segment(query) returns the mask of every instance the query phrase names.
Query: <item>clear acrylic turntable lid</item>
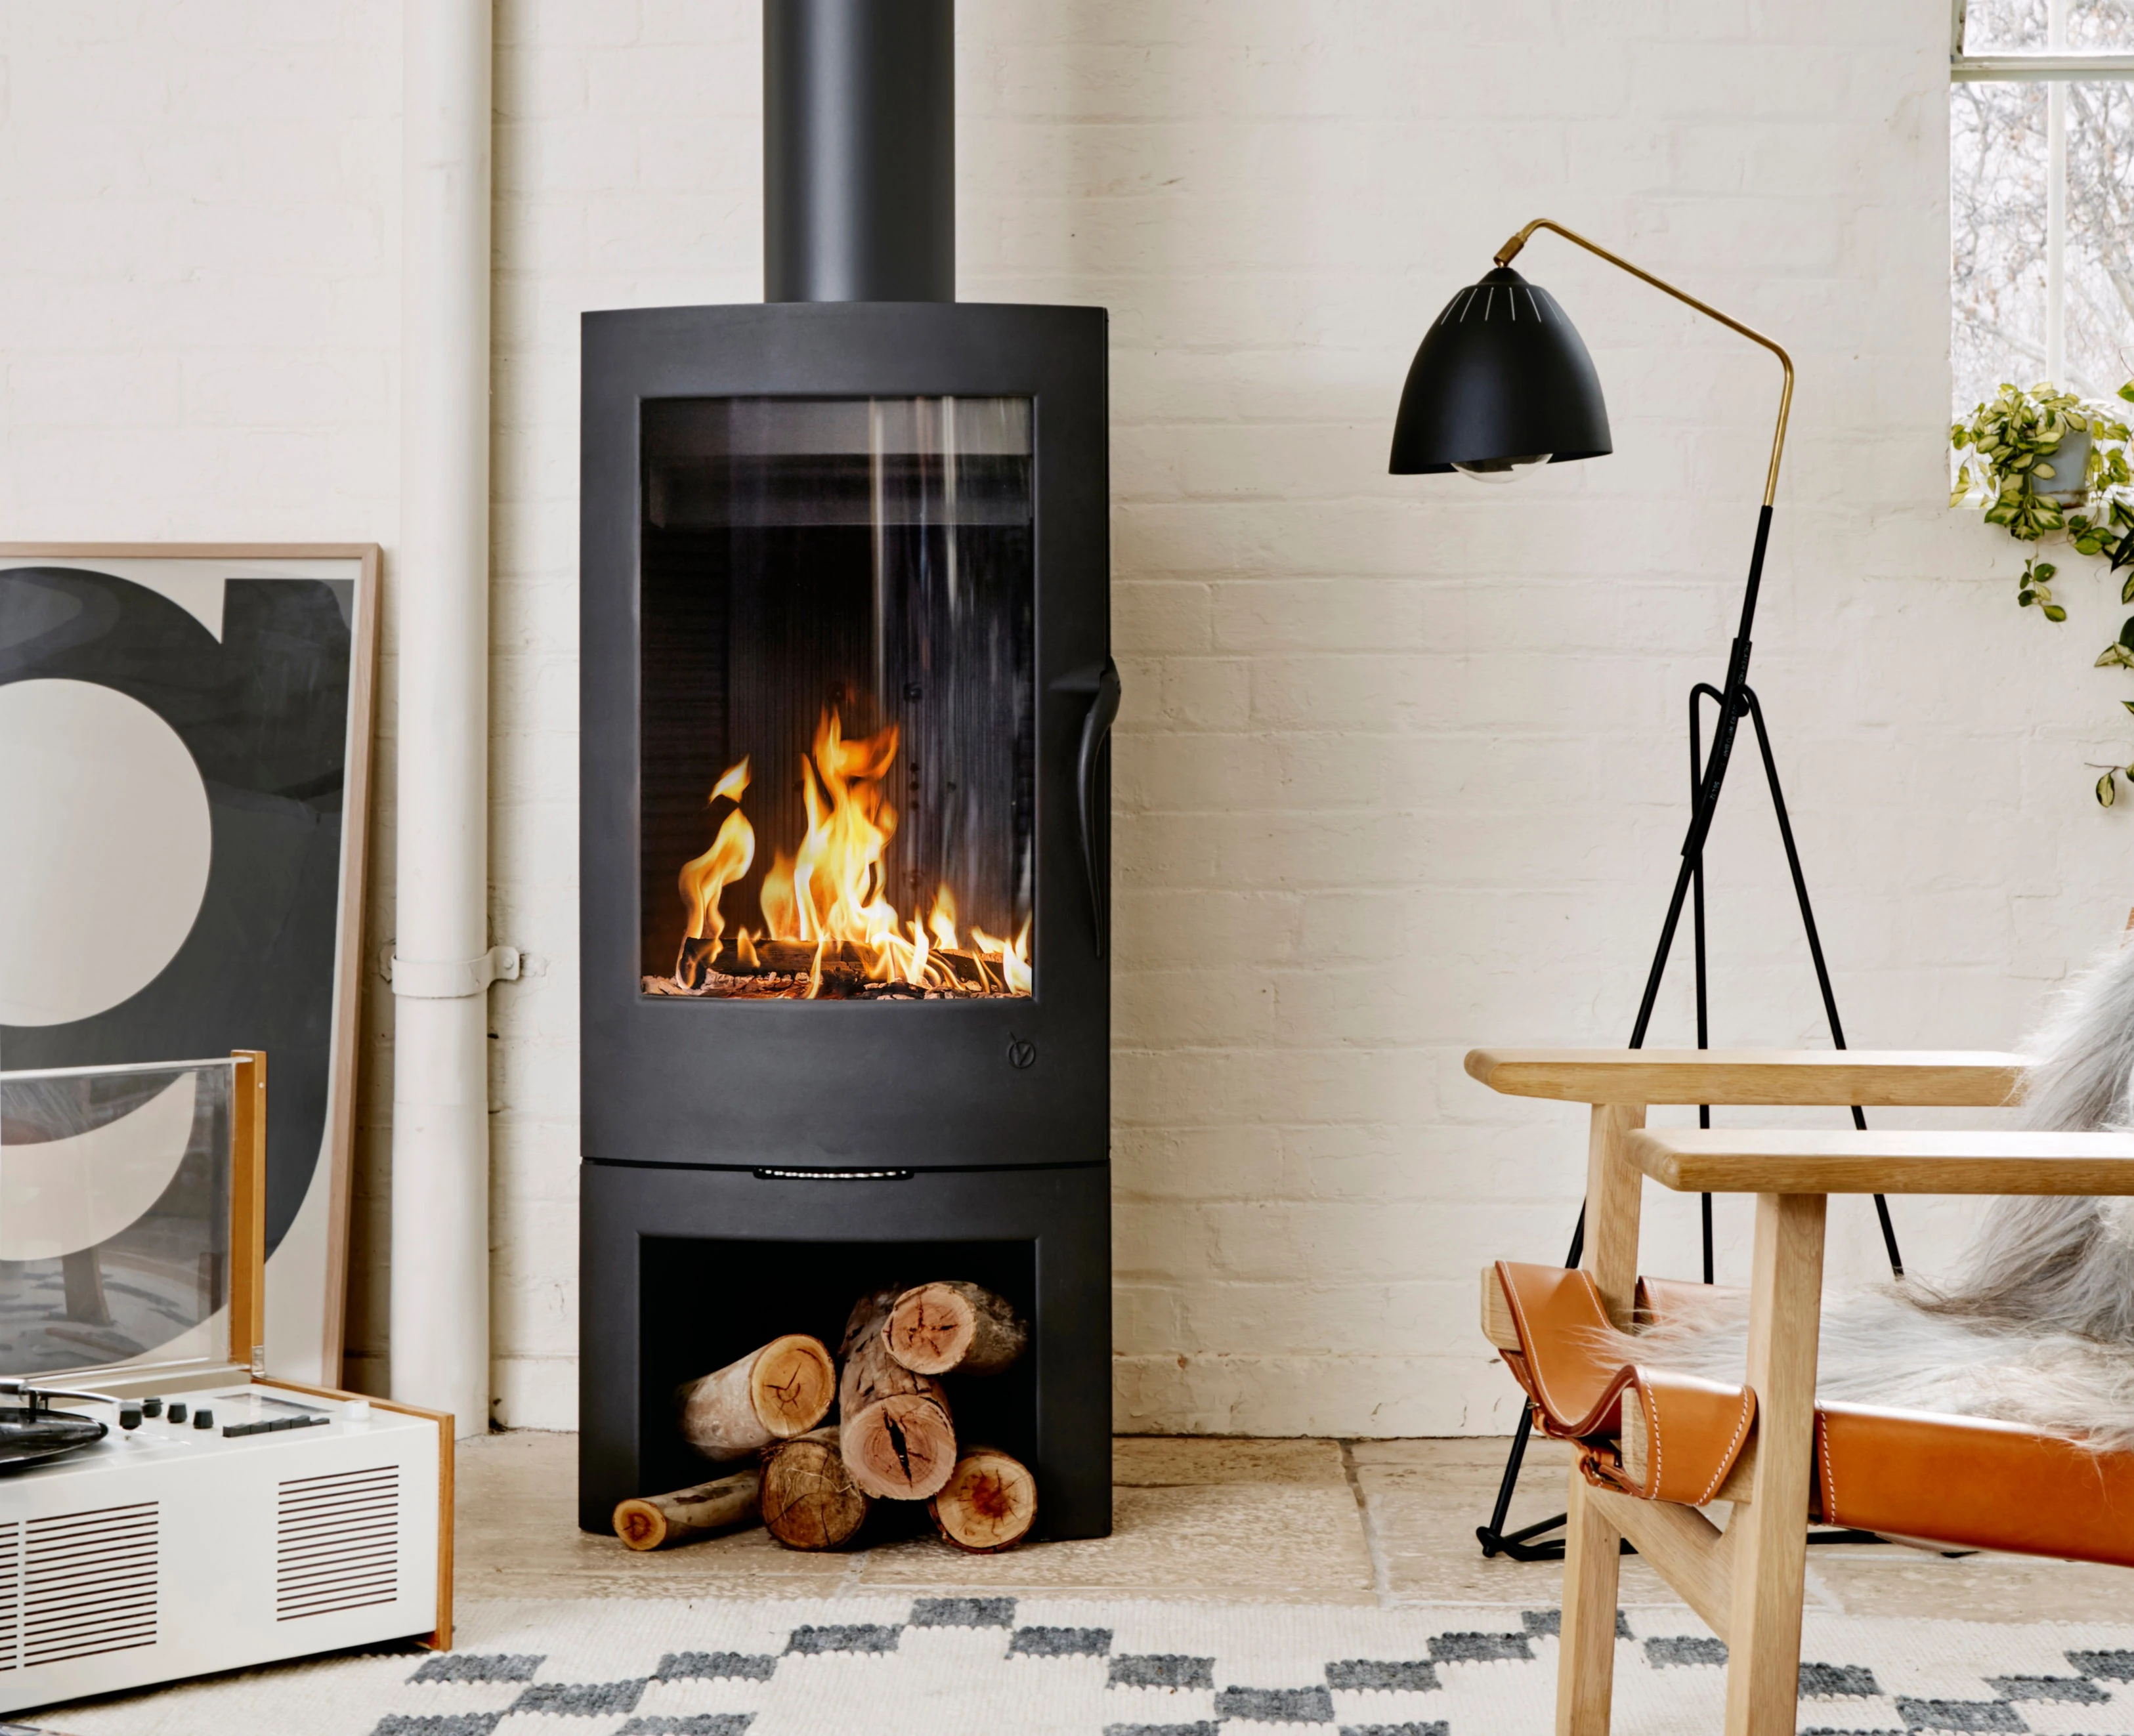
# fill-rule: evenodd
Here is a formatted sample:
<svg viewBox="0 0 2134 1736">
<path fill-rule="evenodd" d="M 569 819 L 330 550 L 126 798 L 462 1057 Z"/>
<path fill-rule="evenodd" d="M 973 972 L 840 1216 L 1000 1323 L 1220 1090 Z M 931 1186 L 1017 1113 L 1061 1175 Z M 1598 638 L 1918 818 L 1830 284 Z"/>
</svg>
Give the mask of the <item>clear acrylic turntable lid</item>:
<svg viewBox="0 0 2134 1736">
<path fill-rule="evenodd" d="M 0 1073 L 0 1375 L 51 1377 L 246 1364 L 258 1338 L 263 1156 L 263 1058 L 244 1053 L 227 1058 Z"/>
</svg>

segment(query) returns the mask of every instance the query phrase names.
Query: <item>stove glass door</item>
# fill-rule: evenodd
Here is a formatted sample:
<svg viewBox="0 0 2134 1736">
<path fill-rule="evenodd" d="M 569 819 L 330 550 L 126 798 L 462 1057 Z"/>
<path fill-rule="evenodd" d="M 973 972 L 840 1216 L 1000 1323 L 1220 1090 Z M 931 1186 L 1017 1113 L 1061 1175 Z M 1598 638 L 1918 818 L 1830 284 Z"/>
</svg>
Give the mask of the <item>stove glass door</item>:
<svg viewBox="0 0 2134 1736">
<path fill-rule="evenodd" d="M 1035 808 L 1034 510 L 1031 401 L 1025 398 L 723 398 L 650 400 L 643 406 L 640 595 L 640 933 L 642 993 L 666 997 L 929 1001 L 1031 995 Z"/>
</svg>

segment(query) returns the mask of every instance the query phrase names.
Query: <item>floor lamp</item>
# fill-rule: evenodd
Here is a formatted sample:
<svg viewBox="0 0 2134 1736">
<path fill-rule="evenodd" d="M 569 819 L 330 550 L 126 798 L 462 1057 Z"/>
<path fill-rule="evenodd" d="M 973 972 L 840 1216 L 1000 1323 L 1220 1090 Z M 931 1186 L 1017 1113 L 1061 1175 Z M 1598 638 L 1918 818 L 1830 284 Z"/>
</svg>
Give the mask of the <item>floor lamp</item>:
<svg viewBox="0 0 2134 1736">
<path fill-rule="evenodd" d="M 1827 1022 L 1837 1049 L 1847 1046 L 1763 712 L 1747 681 L 1751 638 L 1794 379 L 1791 359 L 1776 342 L 1585 238 L 1547 219 L 1522 228 L 1494 256 L 1494 269 L 1453 297 L 1421 344 L 1407 379 L 1396 422 L 1389 470 L 1398 475 L 1459 471 L 1487 480 L 1504 480 L 1520 467 L 1605 456 L 1613 451 L 1600 383 L 1584 343 L 1553 297 L 1509 267 L 1537 231 L 1549 230 L 1770 351 L 1784 371 L 1774 436 L 1742 605 L 1722 687 L 1700 682 L 1690 692 L 1688 726 L 1692 808 L 1678 870 L 1628 1047 L 1642 1048 L 1686 904 L 1692 912 L 1697 1049 L 1709 1047 L 1703 851 L 1742 720 L 1753 726 Z M 1528 1560 L 1562 1558 L 1562 1541 L 1545 1536 L 1564 1524 L 1561 1515 L 1508 1534 L 1504 1530 L 1532 1428 L 1531 1411 L 1523 1411 L 1489 1523 L 1476 1530 L 1485 1553 Z M 1885 1199 L 1874 1198 L 1892 1274 L 1902 1275 L 1901 1261 Z M 1713 1250 L 1711 1195 L 1702 1198 L 1703 1281 L 1713 1281 Z M 1576 1266 L 1583 1251 L 1583 1208 L 1565 1263 Z M 1708 751 L 1702 736 L 1706 702 L 1718 706 Z M 1853 1541 L 1843 1532 L 1818 1532 L 1810 1541 Z M 1855 1126 L 1866 1127 L 1862 1110 L 1853 1107 Z M 1709 1126 L 1709 1107 L 1700 1108 L 1700 1125 Z"/>
</svg>

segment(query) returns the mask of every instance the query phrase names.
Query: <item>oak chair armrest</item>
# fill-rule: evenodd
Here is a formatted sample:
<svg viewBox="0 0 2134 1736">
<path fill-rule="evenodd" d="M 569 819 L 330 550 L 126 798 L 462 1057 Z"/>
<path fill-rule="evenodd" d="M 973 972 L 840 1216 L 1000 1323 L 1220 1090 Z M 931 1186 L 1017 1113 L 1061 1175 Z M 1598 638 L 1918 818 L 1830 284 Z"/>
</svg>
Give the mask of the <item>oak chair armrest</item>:
<svg viewBox="0 0 2134 1736">
<path fill-rule="evenodd" d="M 2134 1134 L 2088 1132 L 1984 1132 L 1970 1131 L 1786 1130 L 1663 1128 L 1631 1131 L 1624 1143 L 1624 1155 L 1642 1173 L 1676 1192 L 1787 1194 L 1864 1194 L 2134 1195 Z"/>
<path fill-rule="evenodd" d="M 2021 1057 L 2001 1052 L 1475 1049 L 1465 1057 L 1470 1077 L 1502 1093 L 1600 1105 L 1703 1104 L 1769 1106 L 1991 1107 L 2004 1105 L 2016 1096 L 2024 1065 Z"/>
</svg>

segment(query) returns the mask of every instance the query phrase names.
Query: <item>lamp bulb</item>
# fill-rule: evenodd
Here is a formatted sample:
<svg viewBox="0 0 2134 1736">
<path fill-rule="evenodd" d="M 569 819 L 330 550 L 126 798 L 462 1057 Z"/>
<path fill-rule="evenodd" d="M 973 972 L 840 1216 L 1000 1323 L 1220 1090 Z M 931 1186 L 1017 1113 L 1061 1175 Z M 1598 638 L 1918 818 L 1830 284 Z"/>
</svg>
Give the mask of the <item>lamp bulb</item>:
<svg viewBox="0 0 2134 1736">
<path fill-rule="evenodd" d="M 1524 468 L 1548 463 L 1553 455 L 1543 453 L 1478 461 L 1469 463 L 1455 462 L 1453 468 L 1460 474 L 1478 481 L 1493 485 L 1509 483 L 1515 471 Z"/>
</svg>

